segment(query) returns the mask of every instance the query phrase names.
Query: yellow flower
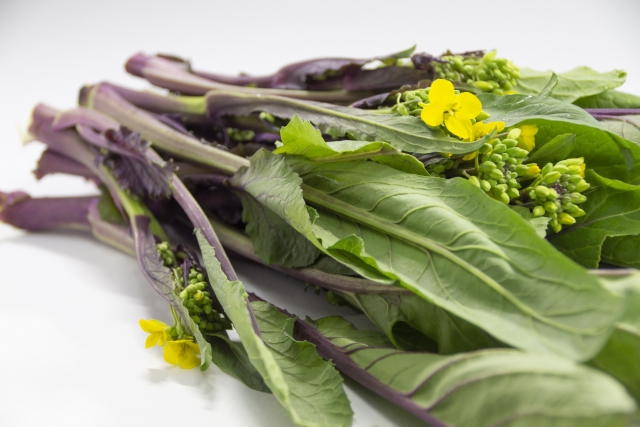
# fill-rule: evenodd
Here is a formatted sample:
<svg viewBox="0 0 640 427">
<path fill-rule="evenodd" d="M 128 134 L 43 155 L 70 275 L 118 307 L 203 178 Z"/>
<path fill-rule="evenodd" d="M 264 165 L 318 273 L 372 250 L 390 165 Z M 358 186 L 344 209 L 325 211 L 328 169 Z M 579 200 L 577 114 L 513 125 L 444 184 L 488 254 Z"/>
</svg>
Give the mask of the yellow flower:
<svg viewBox="0 0 640 427">
<path fill-rule="evenodd" d="M 583 177 L 584 179 L 585 175 L 586 163 L 583 162 L 580 166 L 581 170 L 579 174 L 579 176 Z M 582 158 L 581 156 L 580 159 L 584 160 L 583 156 Z"/>
<path fill-rule="evenodd" d="M 420 104 L 423 108 L 421 115 L 422 120 L 430 126 L 440 126 L 443 122 L 448 130 L 455 135 L 463 139 L 469 139 L 472 127 L 471 120 L 479 115 L 482 110 L 482 105 L 479 99 L 473 94 L 466 92 L 456 95 L 454 91 L 454 86 L 449 80 L 437 79 L 432 84 L 429 93 L 429 104 Z"/>
<path fill-rule="evenodd" d="M 153 319 L 147 320 L 141 319 L 139 323 L 143 331 L 150 334 L 146 340 L 145 347 L 148 348 L 152 347 L 157 344 L 157 345 L 162 346 L 170 339 L 169 330 L 169 326 L 163 322 Z"/>
<path fill-rule="evenodd" d="M 164 348 L 164 358 L 166 362 L 174 365 L 179 366 L 183 369 L 191 369 L 200 366 L 201 362 L 198 356 L 200 352 L 199 346 L 190 339 L 181 339 L 183 340 L 168 341 Z"/>
<path fill-rule="evenodd" d="M 495 130 L 499 132 L 503 130 L 505 126 L 504 122 L 499 121 L 486 124 L 482 122 L 477 122 L 472 126 L 470 136 L 470 137 L 464 141 L 475 141 L 489 134 Z M 474 150 L 474 152 L 468 154 L 463 157 L 464 161 L 472 160 L 476 157 L 478 152 Z"/>
<path fill-rule="evenodd" d="M 536 125 L 529 124 L 525 124 L 517 127 L 521 130 L 520 136 L 517 139 L 519 143 L 518 147 L 525 150 L 530 151 L 535 147 L 535 136 L 539 130 Z"/>
</svg>

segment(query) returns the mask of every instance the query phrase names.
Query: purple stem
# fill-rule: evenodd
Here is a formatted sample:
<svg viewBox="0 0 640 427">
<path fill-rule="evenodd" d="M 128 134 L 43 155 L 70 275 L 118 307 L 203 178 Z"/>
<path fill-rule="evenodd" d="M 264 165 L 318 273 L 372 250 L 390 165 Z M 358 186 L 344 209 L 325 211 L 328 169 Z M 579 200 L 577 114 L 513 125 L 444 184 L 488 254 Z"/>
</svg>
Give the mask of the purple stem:
<svg viewBox="0 0 640 427">
<path fill-rule="evenodd" d="M 206 164 L 224 173 L 231 175 L 243 166 L 248 166 L 249 162 L 245 159 L 214 147 L 203 144 L 194 137 L 186 135 L 159 121 L 149 113 L 136 107 L 127 101 L 109 84 L 101 84 L 94 87 L 89 94 L 81 95 L 89 107 L 99 110 L 113 118 L 123 125 L 134 131 L 140 132 L 143 137 L 159 148 L 179 157 Z"/>
<path fill-rule="evenodd" d="M 271 87 L 272 81 L 274 75 L 260 76 L 252 76 L 246 75 L 234 76 L 230 76 L 213 73 L 190 70 L 193 74 L 210 80 L 230 85 L 239 86 L 247 86 L 254 85 L 254 87 L 263 88 L 267 88 Z"/>
<path fill-rule="evenodd" d="M 93 181 L 97 184 L 99 183 L 99 178 L 89 169 L 76 161 L 69 158 L 47 148 L 42 154 L 39 160 L 36 168 L 33 172 L 38 181 L 47 175 L 59 173 L 80 176 Z"/>
<path fill-rule="evenodd" d="M 237 86 L 213 81 L 190 72 L 189 67 L 184 63 L 156 56 L 149 56 L 138 54 L 128 60 L 124 67 L 129 73 L 144 78 L 154 85 L 187 95 L 203 95 L 212 90 L 218 90 L 258 94 L 286 96 L 291 98 L 304 99 L 327 102 L 351 102 L 370 95 L 370 92 L 351 92 L 342 90 L 328 91 L 315 91 L 265 88 L 255 88 L 243 86 Z"/>
<path fill-rule="evenodd" d="M 27 193 L 19 191 L 18 192 L 6 193 L 0 192 L 0 221 L 4 222 L 18 228 L 31 231 L 41 231 L 61 229 L 74 229 L 86 231 L 90 230 L 90 224 L 87 218 L 87 214 L 90 204 L 95 201 L 96 197 L 77 197 L 43 198 L 32 199 Z"/>
<path fill-rule="evenodd" d="M 195 199 L 177 175 L 173 174 L 172 180 L 173 192 L 173 196 L 176 201 L 184 211 L 191 222 L 194 228 L 200 229 L 207 241 L 213 248 L 223 271 L 230 281 L 238 280 L 236 273 L 214 230 L 205 213 Z M 155 162 L 162 161 L 159 155 L 150 148 L 147 152 L 147 157 Z"/>
<path fill-rule="evenodd" d="M 593 115 L 607 115 L 611 116 L 630 115 L 640 115 L 640 109 L 620 109 L 598 108 L 586 108 L 584 110 Z"/>
<path fill-rule="evenodd" d="M 435 427 L 451 427 L 434 417 L 430 414 L 422 407 L 418 405 L 401 393 L 383 383 L 364 369 L 356 364 L 342 349 L 336 346 L 316 329 L 308 323 L 297 318 L 295 325 L 294 336 L 297 340 L 306 340 L 314 344 L 319 355 L 328 360 L 332 360 L 336 367 L 343 373 L 377 394 Z"/>
</svg>

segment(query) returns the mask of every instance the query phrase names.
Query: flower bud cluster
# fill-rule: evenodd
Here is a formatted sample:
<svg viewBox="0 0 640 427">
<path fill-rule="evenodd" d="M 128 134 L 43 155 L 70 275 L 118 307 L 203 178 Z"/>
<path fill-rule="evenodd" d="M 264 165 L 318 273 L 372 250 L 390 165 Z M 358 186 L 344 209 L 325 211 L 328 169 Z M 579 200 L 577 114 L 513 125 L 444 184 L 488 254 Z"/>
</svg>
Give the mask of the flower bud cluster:
<svg viewBox="0 0 640 427">
<path fill-rule="evenodd" d="M 521 184 L 515 179 L 521 176 L 527 176 L 533 171 L 531 165 L 524 165 L 523 161 L 529 156 L 527 151 L 517 147 L 518 143 L 516 139 L 508 136 L 516 136 L 509 134 L 504 140 L 496 138 L 485 144 L 478 150 L 481 160 L 478 167 L 478 176 L 469 176 L 469 181 L 481 189 L 491 197 L 507 204 L 513 199 L 520 197 Z"/>
<path fill-rule="evenodd" d="M 157 244 L 156 243 L 156 248 L 159 255 L 163 261 L 163 262 L 166 267 L 173 268 L 174 265 L 176 265 L 176 259 L 174 254 L 167 242 L 162 242 Z"/>
<path fill-rule="evenodd" d="M 180 296 L 192 319 L 199 327 L 202 332 L 217 332 L 226 329 L 231 329 L 231 324 L 229 320 L 217 313 L 213 307 L 209 292 L 205 290 L 206 286 L 205 276 L 194 268 L 192 268 L 189 273 L 188 278 L 189 282 L 185 288 L 180 292 Z"/>
<path fill-rule="evenodd" d="M 237 142 L 244 142 L 253 140 L 255 136 L 255 132 L 252 130 L 240 130 L 236 128 L 227 128 L 226 131 L 230 139 Z"/>
<path fill-rule="evenodd" d="M 438 78 L 460 81 L 472 84 L 485 92 L 501 95 L 510 90 L 517 84 L 517 80 L 520 76 L 519 68 L 510 61 L 503 58 L 496 58 L 496 52 L 492 51 L 480 56 L 475 53 L 460 55 L 444 55 L 440 58 L 447 62 L 433 62 L 433 66 Z"/>
<path fill-rule="evenodd" d="M 440 161 L 436 163 L 432 163 L 425 166 L 426 170 L 428 171 L 431 176 L 435 177 L 446 178 L 445 171 L 449 170 L 454 167 L 455 162 L 450 159 L 446 159 Z"/>
<path fill-rule="evenodd" d="M 573 158 L 558 162 L 554 165 L 550 162 L 542 168 L 540 175 L 527 189 L 529 198 L 536 204 L 532 211 L 535 217 L 546 216 L 551 218 L 549 225 L 554 232 L 559 232 L 563 225 L 570 225 L 575 224 L 577 218 L 587 214 L 578 205 L 586 201 L 587 197 L 581 194 L 591 186 L 582 176 L 584 169 L 584 162 L 582 158 Z"/>
</svg>

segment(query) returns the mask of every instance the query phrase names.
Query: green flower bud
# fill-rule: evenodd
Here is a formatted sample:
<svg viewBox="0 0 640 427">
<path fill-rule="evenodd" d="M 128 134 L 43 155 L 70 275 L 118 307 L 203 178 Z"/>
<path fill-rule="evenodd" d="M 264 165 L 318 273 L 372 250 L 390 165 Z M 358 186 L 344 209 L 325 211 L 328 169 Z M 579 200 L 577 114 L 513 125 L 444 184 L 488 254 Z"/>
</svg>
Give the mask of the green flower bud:
<svg viewBox="0 0 640 427">
<path fill-rule="evenodd" d="M 550 184 L 556 182 L 561 177 L 561 173 L 560 173 L 556 171 L 552 171 L 550 172 L 544 176 L 543 181 L 546 183 Z"/>
<path fill-rule="evenodd" d="M 512 187 L 507 190 L 506 194 L 512 199 L 518 198 L 520 195 L 518 189 Z"/>
<path fill-rule="evenodd" d="M 506 193 L 503 193 L 498 196 L 498 200 L 506 204 L 507 204 L 510 202 L 510 198 L 509 197 Z"/>
<path fill-rule="evenodd" d="M 504 91 L 502 89 L 498 88 L 491 90 L 492 95 L 493 94 L 502 96 L 503 94 L 504 96 Z"/>
<path fill-rule="evenodd" d="M 558 216 L 558 221 L 560 224 L 567 225 L 572 225 L 576 223 L 576 221 L 574 217 L 564 212 L 561 212 Z"/>
<path fill-rule="evenodd" d="M 502 161 L 502 156 L 499 154 L 491 154 L 490 159 L 493 162 L 498 162 Z"/>
<path fill-rule="evenodd" d="M 576 184 L 576 191 L 581 193 L 588 189 L 590 186 L 591 185 L 584 180 L 582 180 Z"/>
<path fill-rule="evenodd" d="M 493 169 L 489 174 L 489 177 L 493 179 L 499 179 L 503 178 L 503 173 L 501 170 L 497 169 Z"/>
<path fill-rule="evenodd" d="M 502 143 L 508 147 L 508 148 L 512 148 L 517 146 L 518 142 L 516 139 L 510 138 L 506 137 L 508 138 L 502 140 Z"/>
<path fill-rule="evenodd" d="M 516 165 L 515 172 L 519 175 L 517 176 L 522 176 L 527 175 L 528 167 L 529 166 L 523 165 L 518 165 L 517 167 Z"/>
<path fill-rule="evenodd" d="M 500 169 L 504 168 L 505 164 L 505 162 L 501 161 L 500 162 L 496 162 L 496 167 Z"/>
<path fill-rule="evenodd" d="M 407 116 L 410 114 L 407 108 L 404 104 L 398 104 L 397 107 L 397 111 L 400 115 Z"/>
<path fill-rule="evenodd" d="M 482 72 L 477 76 L 482 79 L 479 81 L 474 81 L 471 83 L 480 89 L 485 92 L 489 92 L 493 90 L 495 88 L 491 84 L 482 80 L 486 77 L 486 73 Z"/>
<path fill-rule="evenodd" d="M 493 170 L 496 169 L 496 165 L 494 162 L 490 161 L 486 161 L 481 164 L 479 168 L 480 170 L 481 171 L 485 173 L 489 173 Z"/>
<path fill-rule="evenodd" d="M 521 188 L 521 186 L 515 179 L 511 179 L 507 181 L 507 185 L 512 188 Z"/>
<path fill-rule="evenodd" d="M 586 213 L 583 209 L 579 208 L 578 209 L 578 210 L 574 212 L 571 213 L 571 215 L 575 218 L 581 217 L 586 215 Z"/>
<path fill-rule="evenodd" d="M 547 173 L 551 172 L 552 168 L 553 168 L 553 164 L 549 163 L 547 163 L 542 169 L 540 172 L 542 175 L 548 174 Z"/>
<path fill-rule="evenodd" d="M 201 281 L 195 284 L 194 285 L 197 290 L 202 291 L 205 289 L 205 283 Z"/>
<path fill-rule="evenodd" d="M 535 189 L 535 194 L 536 192 L 537 196 L 544 197 L 546 197 L 545 198 L 549 196 L 549 188 L 544 186 L 537 186 Z"/>
<path fill-rule="evenodd" d="M 491 179 L 486 180 L 490 183 L 491 187 L 493 187 L 499 184 L 498 183 L 496 180 L 492 179 Z"/>
<path fill-rule="evenodd" d="M 558 173 L 563 174 L 567 172 L 568 168 L 569 167 L 560 164 L 556 164 L 553 168 L 553 171 L 560 172 Z"/>
<path fill-rule="evenodd" d="M 576 184 L 582 181 L 583 179 L 581 176 L 577 175 L 573 175 L 569 177 L 569 182 L 573 184 Z"/>
<path fill-rule="evenodd" d="M 479 149 L 478 151 L 482 154 L 486 154 L 492 151 L 493 148 L 492 145 L 488 144 L 489 143 L 484 143 Z"/>
<path fill-rule="evenodd" d="M 541 206 L 535 206 L 533 210 L 533 213 L 534 217 L 540 217 L 544 215 L 545 213 L 545 209 Z"/>
<path fill-rule="evenodd" d="M 582 158 L 574 158 L 570 159 L 567 159 L 566 161 L 568 166 L 580 166 L 584 163 L 584 159 Z"/>
<path fill-rule="evenodd" d="M 555 189 L 551 188 L 549 188 L 549 193 L 548 197 L 550 200 L 554 200 L 558 199 L 559 196 Z"/>
<path fill-rule="evenodd" d="M 584 203 L 587 199 L 587 197 L 579 193 L 575 192 L 570 194 L 570 199 L 572 203 L 577 204 Z"/>
<path fill-rule="evenodd" d="M 518 159 L 514 157 L 509 157 L 505 162 L 510 165 L 514 165 L 514 166 L 518 164 Z"/>
<path fill-rule="evenodd" d="M 182 298 L 184 300 L 188 298 L 188 293 L 185 288 L 184 290 L 181 291 L 179 295 L 181 299 Z"/>
<path fill-rule="evenodd" d="M 481 112 L 476 118 L 477 121 L 482 121 L 487 119 L 491 117 L 491 115 L 487 112 L 483 110 Z"/>
<path fill-rule="evenodd" d="M 550 202 L 545 202 L 543 206 L 545 210 L 546 211 L 550 213 L 556 212 L 558 210 L 558 206 L 554 203 L 549 201 Z"/>
<path fill-rule="evenodd" d="M 192 320 L 196 323 L 200 323 L 201 320 L 199 316 L 198 315 L 194 315 L 193 317 L 192 315 Z"/>
<path fill-rule="evenodd" d="M 187 286 L 185 290 L 190 293 L 194 293 L 198 290 L 197 289 L 194 284 L 191 284 Z"/>
<path fill-rule="evenodd" d="M 576 185 L 574 184 L 570 184 L 566 186 L 567 191 L 572 192 L 576 190 Z"/>
<path fill-rule="evenodd" d="M 475 176 L 470 176 L 468 180 L 474 185 L 480 188 L 480 180 Z"/>
<path fill-rule="evenodd" d="M 480 186 L 483 191 L 487 192 L 491 190 L 491 185 L 488 181 L 484 180 L 481 180 L 480 182 Z"/>
<path fill-rule="evenodd" d="M 565 202 L 567 203 L 563 203 L 562 207 L 564 211 L 571 213 L 573 212 L 577 212 L 579 208 L 574 204 L 570 202 Z"/>
<path fill-rule="evenodd" d="M 507 148 L 506 145 L 502 144 L 503 143 L 499 143 L 495 145 L 493 151 L 495 153 L 501 154 L 505 152 L 506 152 Z"/>
<path fill-rule="evenodd" d="M 521 134 L 521 129 L 517 128 L 513 128 L 515 129 L 511 129 L 507 135 L 507 139 L 513 140 L 517 140 L 520 136 Z"/>
<path fill-rule="evenodd" d="M 550 221 L 549 224 L 553 231 L 557 233 L 558 232 L 562 229 L 562 225 L 560 225 L 556 219 L 554 219 Z"/>
<path fill-rule="evenodd" d="M 581 166 L 576 165 L 572 165 L 567 168 L 567 173 L 571 175 L 576 175 L 581 173 L 582 171 L 582 170 Z"/>
<path fill-rule="evenodd" d="M 197 315 L 200 315 L 203 311 L 203 309 L 201 307 L 195 306 L 192 309 L 193 313 Z"/>
<path fill-rule="evenodd" d="M 534 200 L 538 199 L 538 196 L 535 191 L 531 191 L 527 193 L 530 198 L 530 199 Z"/>
</svg>

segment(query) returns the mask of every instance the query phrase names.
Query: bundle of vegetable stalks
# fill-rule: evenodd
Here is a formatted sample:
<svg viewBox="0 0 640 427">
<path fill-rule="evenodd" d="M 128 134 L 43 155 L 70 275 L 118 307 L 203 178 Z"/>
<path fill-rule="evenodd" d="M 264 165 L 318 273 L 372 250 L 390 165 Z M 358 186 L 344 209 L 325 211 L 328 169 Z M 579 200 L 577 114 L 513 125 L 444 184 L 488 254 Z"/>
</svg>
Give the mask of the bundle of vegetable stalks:
<svg viewBox="0 0 640 427">
<path fill-rule="evenodd" d="M 1 193 L 0 220 L 31 231 L 78 228 L 137 258 L 143 276 L 164 300 L 175 321 L 171 326 L 155 319 L 140 320 L 149 347 L 161 346 L 167 363 L 205 371 L 212 363 L 252 389 L 273 393 L 297 426 L 350 426 L 353 417 L 340 374 L 351 378 L 433 426 L 634 426 L 640 394 L 640 274 L 640 104 L 640 97 L 615 90 L 626 81 L 624 71 L 600 73 L 583 66 L 562 74 L 521 69 L 492 50 L 435 56 L 410 49 L 390 56 L 363 59 L 323 58 L 287 65 L 273 75 L 232 77 L 199 71 L 177 57 L 134 55 L 126 64 L 127 71 L 167 90 L 166 94 L 136 91 L 106 83 L 82 87 L 77 108 L 61 111 L 41 104 L 34 108 L 29 133 L 47 147 L 38 163 L 36 177 L 59 173 L 83 176 L 101 188 L 101 197 L 33 198 L 21 191 Z M 229 251 L 309 283 L 324 297 L 316 303 L 346 305 L 365 314 L 377 329 L 359 329 L 339 316 L 307 320 L 254 294 L 247 294 L 227 256 Z M 241 342 L 228 338 L 233 328 Z"/>
</svg>

